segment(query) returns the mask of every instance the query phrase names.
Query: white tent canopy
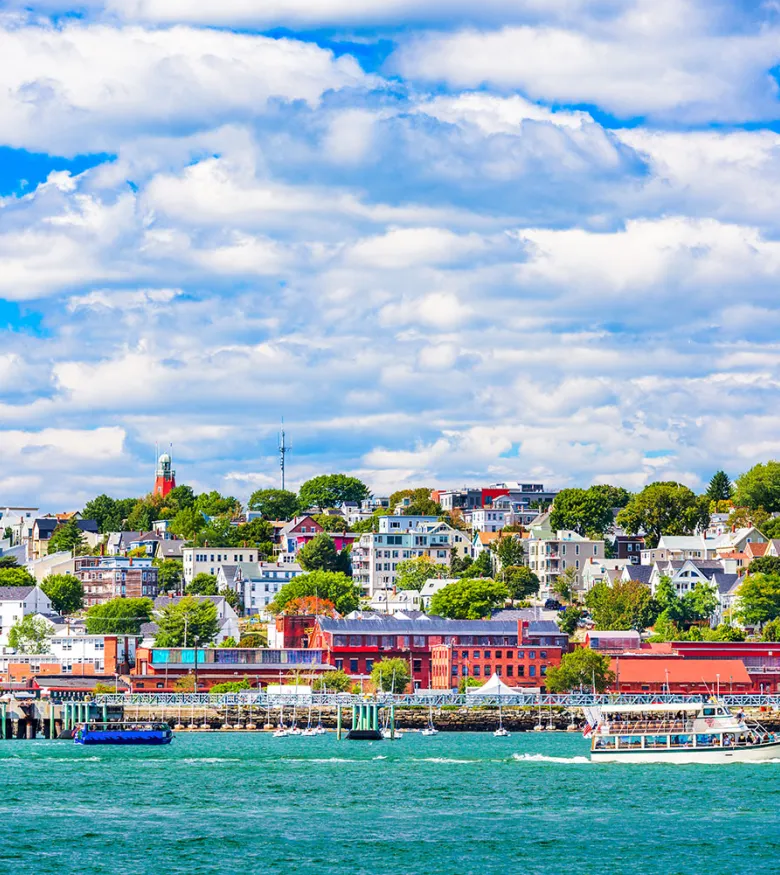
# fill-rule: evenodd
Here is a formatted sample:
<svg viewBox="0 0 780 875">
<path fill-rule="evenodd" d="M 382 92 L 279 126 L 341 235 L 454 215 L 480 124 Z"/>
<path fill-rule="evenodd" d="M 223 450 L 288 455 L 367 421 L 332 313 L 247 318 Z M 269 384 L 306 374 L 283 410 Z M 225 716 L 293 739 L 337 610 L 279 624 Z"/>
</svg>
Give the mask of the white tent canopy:
<svg viewBox="0 0 780 875">
<path fill-rule="evenodd" d="M 512 688 L 507 685 L 494 673 L 490 679 L 485 684 L 480 687 L 475 687 L 467 688 L 467 694 L 471 696 L 513 696 L 525 691 Z"/>
</svg>

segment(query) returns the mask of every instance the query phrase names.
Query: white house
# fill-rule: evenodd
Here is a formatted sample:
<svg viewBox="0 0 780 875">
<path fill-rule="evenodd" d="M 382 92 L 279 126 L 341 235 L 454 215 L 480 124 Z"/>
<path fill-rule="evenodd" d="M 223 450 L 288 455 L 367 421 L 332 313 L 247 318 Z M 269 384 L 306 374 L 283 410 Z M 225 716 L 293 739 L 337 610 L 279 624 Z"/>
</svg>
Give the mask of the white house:
<svg viewBox="0 0 780 875">
<path fill-rule="evenodd" d="M 700 582 L 712 586 L 712 579 L 715 574 L 724 572 L 722 563 L 715 560 L 671 560 L 655 563 L 651 572 L 649 583 L 654 596 L 662 576 L 669 576 L 678 596 L 682 596 L 689 592 Z"/>
<path fill-rule="evenodd" d="M 230 589 L 238 593 L 244 608 L 244 615 L 265 614 L 281 588 L 297 576 L 305 572 L 299 564 L 287 562 L 282 563 L 249 562 L 220 566 L 217 576 L 217 584 L 220 591 Z"/>
<path fill-rule="evenodd" d="M 423 610 L 427 611 L 430 607 L 431 601 L 434 595 L 446 586 L 451 583 L 457 582 L 458 578 L 431 578 L 426 581 L 420 591 L 420 600 Z"/>
<path fill-rule="evenodd" d="M 223 547 L 182 547 L 183 574 L 185 585 L 189 584 L 197 574 L 204 573 L 217 576 L 220 565 L 235 565 L 241 563 L 251 563 L 258 562 L 260 558 L 257 547 L 237 547 L 233 548 Z"/>
<path fill-rule="evenodd" d="M 0 646 L 8 646 L 8 633 L 13 625 L 20 621 L 27 615 L 40 613 L 47 614 L 52 613 L 52 602 L 38 586 L 12 586 L 10 587 L 0 587 Z"/>
<path fill-rule="evenodd" d="M 590 557 L 584 562 L 581 573 L 583 592 L 589 592 L 597 583 L 606 582 L 611 585 L 615 580 L 620 579 L 624 568 L 631 563 L 629 559 L 610 559 Z"/>
</svg>

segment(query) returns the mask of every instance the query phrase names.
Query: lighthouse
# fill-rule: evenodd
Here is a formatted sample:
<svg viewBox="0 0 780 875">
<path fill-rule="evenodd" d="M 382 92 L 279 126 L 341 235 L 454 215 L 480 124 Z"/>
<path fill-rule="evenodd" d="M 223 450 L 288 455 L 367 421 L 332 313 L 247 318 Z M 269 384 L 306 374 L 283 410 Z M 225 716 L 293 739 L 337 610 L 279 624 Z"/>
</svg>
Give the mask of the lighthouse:
<svg viewBox="0 0 780 875">
<path fill-rule="evenodd" d="M 176 486 L 175 477 L 175 473 L 172 469 L 172 461 L 171 457 L 168 453 L 164 453 L 159 456 L 157 466 L 155 484 L 153 494 L 158 495 L 164 498 Z"/>
</svg>

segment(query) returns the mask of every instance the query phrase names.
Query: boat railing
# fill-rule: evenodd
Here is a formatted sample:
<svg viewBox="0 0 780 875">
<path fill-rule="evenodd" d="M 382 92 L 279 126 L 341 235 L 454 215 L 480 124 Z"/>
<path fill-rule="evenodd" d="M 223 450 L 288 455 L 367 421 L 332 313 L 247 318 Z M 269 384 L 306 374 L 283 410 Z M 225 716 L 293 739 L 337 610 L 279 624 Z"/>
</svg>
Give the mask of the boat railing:
<svg viewBox="0 0 780 875">
<path fill-rule="evenodd" d="M 693 721 L 674 720 L 641 720 L 628 722 L 620 721 L 612 721 L 608 723 L 609 733 L 625 735 L 652 734 L 679 733 L 693 732 Z"/>
</svg>

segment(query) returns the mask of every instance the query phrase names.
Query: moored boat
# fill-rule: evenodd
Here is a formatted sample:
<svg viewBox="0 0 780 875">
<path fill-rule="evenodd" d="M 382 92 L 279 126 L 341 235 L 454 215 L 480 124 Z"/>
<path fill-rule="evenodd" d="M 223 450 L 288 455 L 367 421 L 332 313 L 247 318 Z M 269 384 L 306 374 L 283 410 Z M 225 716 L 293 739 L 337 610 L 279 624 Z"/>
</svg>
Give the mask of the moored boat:
<svg viewBox="0 0 780 875">
<path fill-rule="evenodd" d="M 173 739 L 173 734 L 170 727 L 167 723 L 145 723 L 103 722 L 91 721 L 77 727 L 74 736 L 74 743 L 84 745 L 158 745 L 169 744 Z"/>
<path fill-rule="evenodd" d="M 587 725 L 584 734 L 591 737 L 591 761 L 598 762 L 650 763 L 654 762 L 715 764 L 733 762 L 755 762 L 780 758 L 780 736 L 768 732 L 757 723 L 747 724 L 742 713 L 735 715 L 721 702 L 711 701 L 698 703 L 677 703 L 642 705 L 611 705 L 584 709 Z"/>
</svg>

